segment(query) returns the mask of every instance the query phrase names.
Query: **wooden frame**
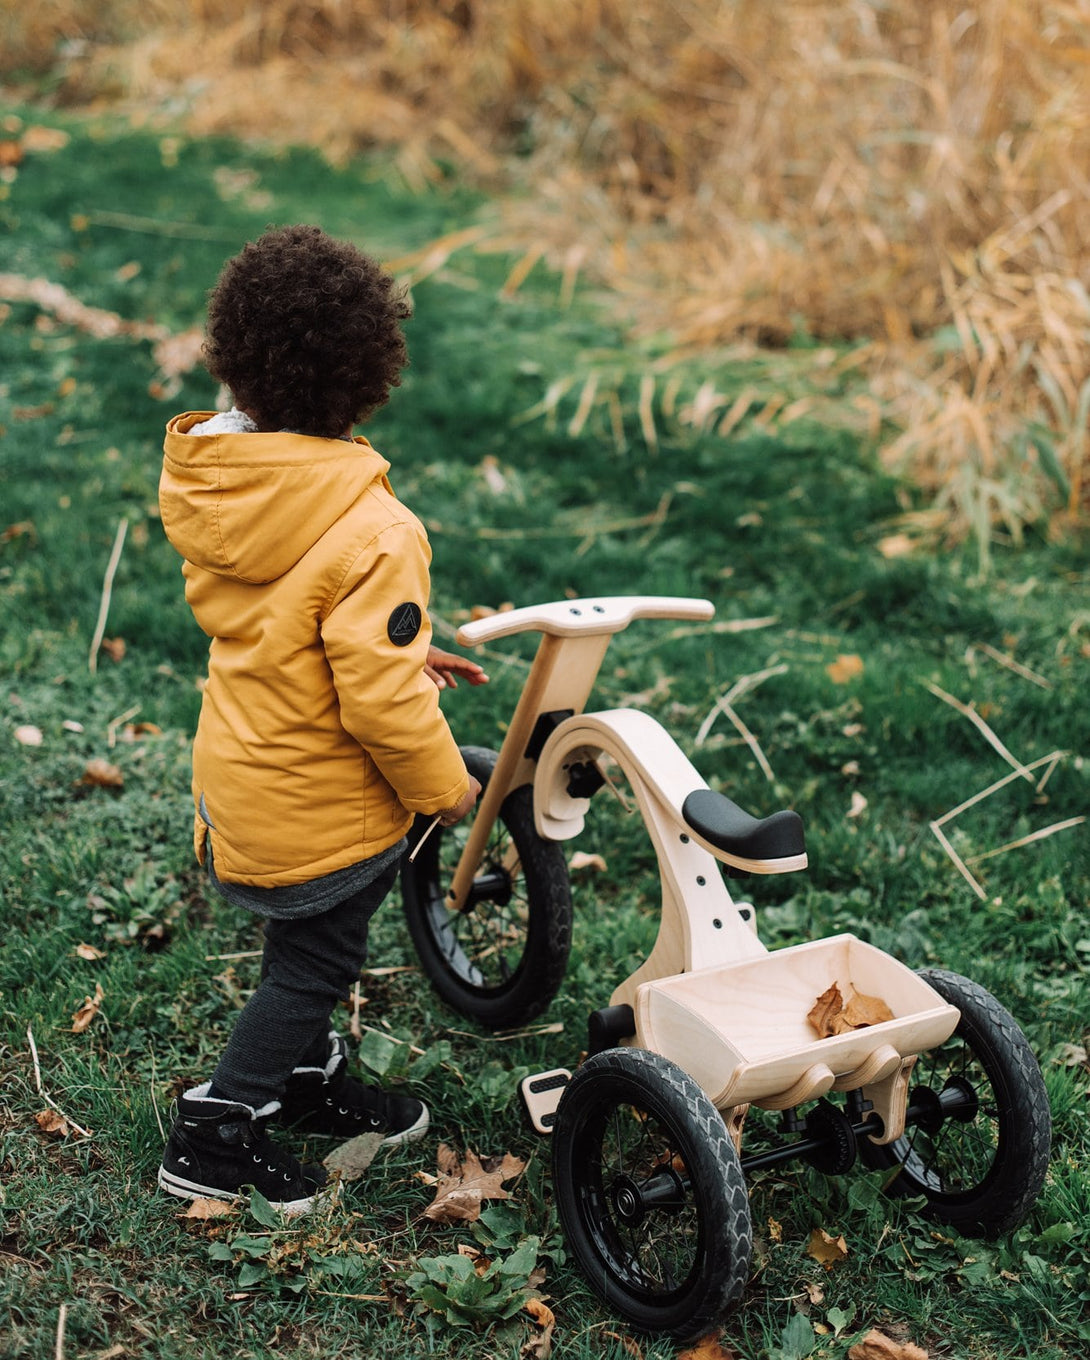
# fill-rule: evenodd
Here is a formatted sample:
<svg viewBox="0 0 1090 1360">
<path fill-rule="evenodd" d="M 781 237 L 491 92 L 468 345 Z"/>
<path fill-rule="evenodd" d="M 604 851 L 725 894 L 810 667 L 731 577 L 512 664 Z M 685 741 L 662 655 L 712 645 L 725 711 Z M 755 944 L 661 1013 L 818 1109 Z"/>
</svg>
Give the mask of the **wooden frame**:
<svg viewBox="0 0 1090 1360">
<path fill-rule="evenodd" d="M 573 767 L 597 766 L 604 755 L 616 762 L 628 779 L 658 859 L 662 898 L 659 933 L 648 958 L 614 990 L 609 1004 L 633 1007 L 636 1033 L 628 1042 L 668 1057 L 695 1078 L 720 1110 L 738 1142 L 749 1104 L 784 1110 L 833 1090 L 861 1089 L 882 1119 L 881 1143 L 903 1134 L 908 1078 L 917 1054 L 946 1041 L 956 1028 L 960 1012 L 899 961 L 849 934 L 770 952 L 758 938 L 748 904 L 735 904 L 719 870 L 717 860 L 761 875 L 805 868 L 805 853 L 776 860 L 741 860 L 698 835 L 681 813 L 687 796 L 708 786 L 676 743 L 651 715 L 632 709 L 584 712 L 611 637 L 637 618 L 710 619 L 714 611 L 708 600 L 640 596 L 563 601 L 495 614 L 462 627 L 457 640 L 467 647 L 529 630 L 542 633 L 539 648 L 453 879 L 447 903 L 454 910 L 465 898 L 502 802 L 511 790 L 532 783 L 536 828 L 548 840 L 569 840 L 581 832 L 589 802 L 573 783 Z M 807 1012 L 834 981 L 846 999 L 854 992 L 883 998 L 894 1018 L 822 1040 L 808 1024 Z M 547 736 L 538 731 L 543 714 L 550 715 Z M 527 753 L 535 733 L 541 749 Z"/>
</svg>

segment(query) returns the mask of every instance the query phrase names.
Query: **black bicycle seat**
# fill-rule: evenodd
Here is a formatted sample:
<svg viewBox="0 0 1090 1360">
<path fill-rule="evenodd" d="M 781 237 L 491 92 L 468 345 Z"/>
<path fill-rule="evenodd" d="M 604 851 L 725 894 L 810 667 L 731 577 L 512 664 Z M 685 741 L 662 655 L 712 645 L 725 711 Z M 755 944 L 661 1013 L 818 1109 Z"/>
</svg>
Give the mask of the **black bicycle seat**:
<svg viewBox="0 0 1090 1360">
<path fill-rule="evenodd" d="M 703 788 L 688 794 L 682 806 L 682 815 L 686 824 L 705 841 L 730 855 L 750 861 L 772 861 L 796 857 L 806 853 L 802 818 L 793 810 L 778 811 L 762 819 L 754 818 L 725 796 L 709 788 Z"/>
</svg>

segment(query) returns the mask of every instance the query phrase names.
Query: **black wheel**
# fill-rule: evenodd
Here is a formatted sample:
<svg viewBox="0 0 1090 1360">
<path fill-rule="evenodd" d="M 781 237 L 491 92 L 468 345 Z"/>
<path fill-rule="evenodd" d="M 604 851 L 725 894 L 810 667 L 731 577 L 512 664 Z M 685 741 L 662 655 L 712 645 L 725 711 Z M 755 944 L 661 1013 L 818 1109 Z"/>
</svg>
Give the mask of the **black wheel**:
<svg viewBox="0 0 1090 1360">
<path fill-rule="evenodd" d="M 464 910 L 453 913 L 446 905 L 446 894 L 475 814 L 450 829 L 436 826 L 411 864 L 406 857 L 401 870 L 403 901 L 410 933 L 424 969 L 440 995 L 451 1007 L 491 1028 L 515 1027 L 537 1016 L 547 1008 L 563 979 L 571 944 L 572 907 L 566 862 L 559 844 L 540 838 L 534 825 L 530 785 L 512 791 L 503 802 Z M 469 772 L 486 788 L 498 755 L 486 748 L 466 747 L 461 750 Z M 433 819 L 418 816 L 409 838 L 411 848 Z"/>
<path fill-rule="evenodd" d="M 673 1063 L 647 1050 L 617 1047 L 592 1056 L 574 1076 L 559 1104 L 552 1136 L 554 1189 L 565 1237 L 593 1288 L 615 1312 L 637 1328 L 689 1340 L 709 1331 L 743 1292 L 753 1249 L 748 1193 L 738 1157 L 721 1116 L 695 1081 Z"/>
<path fill-rule="evenodd" d="M 1013 1229 L 1028 1215 L 1045 1179 L 1051 1140 L 1051 1118 L 1046 1090 L 1037 1061 L 1015 1020 L 986 989 L 959 975 L 941 970 L 922 970 L 919 975 L 962 1014 L 956 1030 L 946 1043 L 920 1056 L 914 1069 L 905 1135 L 882 1147 L 862 1138 L 860 1153 L 871 1167 L 901 1169 L 890 1188 L 897 1194 L 926 1198 L 926 1215 L 967 1235 L 991 1237 Z"/>
</svg>

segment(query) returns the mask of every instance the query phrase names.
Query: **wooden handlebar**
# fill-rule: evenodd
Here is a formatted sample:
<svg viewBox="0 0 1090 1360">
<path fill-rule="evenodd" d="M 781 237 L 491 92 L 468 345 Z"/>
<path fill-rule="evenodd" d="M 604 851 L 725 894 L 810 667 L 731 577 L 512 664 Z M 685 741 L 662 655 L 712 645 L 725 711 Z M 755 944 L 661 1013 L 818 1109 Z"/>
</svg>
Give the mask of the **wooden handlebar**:
<svg viewBox="0 0 1090 1360">
<path fill-rule="evenodd" d="M 472 646 L 529 630 L 562 638 L 590 634 L 611 634 L 621 631 L 636 618 L 709 620 L 715 613 L 714 605 L 708 600 L 682 597 L 622 596 L 567 600 L 528 606 L 491 615 L 468 623 L 459 628 L 455 639 L 463 646 Z"/>
</svg>

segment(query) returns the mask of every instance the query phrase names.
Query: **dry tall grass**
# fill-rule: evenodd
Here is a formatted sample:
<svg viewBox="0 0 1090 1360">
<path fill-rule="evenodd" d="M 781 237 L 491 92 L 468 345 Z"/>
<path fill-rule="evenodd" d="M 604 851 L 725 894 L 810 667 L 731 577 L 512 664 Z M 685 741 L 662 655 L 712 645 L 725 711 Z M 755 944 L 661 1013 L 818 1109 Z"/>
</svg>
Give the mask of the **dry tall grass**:
<svg viewBox="0 0 1090 1360">
<path fill-rule="evenodd" d="M 190 128 L 311 142 L 335 159 L 369 146 L 392 147 L 410 180 L 427 180 L 444 160 L 486 183 L 518 183 L 530 196 L 507 209 L 508 240 L 526 252 L 527 268 L 543 253 L 569 274 L 582 269 L 613 287 L 644 332 L 670 330 L 683 350 L 746 339 L 779 347 L 798 335 L 863 341 L 872 388 L 900 431 L 885 454 L 934 491 L 955 530 L 1000 525 L 1017 537 L 1026 523 L 1075 518 L 1087 506 L 1086 427 L 1090 395 L 1090 211 L 1090 2 L 1076 0 L 618 0 L 277 0 L 241 6 L 231 0 L 147 0 L 136 20 L 130 0 L 43 0 L 0 30 L 8 61 L 40 59 L 52 34 L 113 38 L 66 64 L 65 90 L 75 100 L 111 92 L 142 101 L 182 98 Z"/>
</svg>

